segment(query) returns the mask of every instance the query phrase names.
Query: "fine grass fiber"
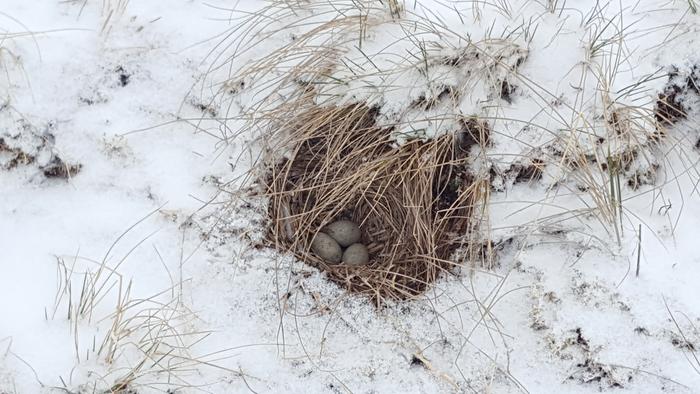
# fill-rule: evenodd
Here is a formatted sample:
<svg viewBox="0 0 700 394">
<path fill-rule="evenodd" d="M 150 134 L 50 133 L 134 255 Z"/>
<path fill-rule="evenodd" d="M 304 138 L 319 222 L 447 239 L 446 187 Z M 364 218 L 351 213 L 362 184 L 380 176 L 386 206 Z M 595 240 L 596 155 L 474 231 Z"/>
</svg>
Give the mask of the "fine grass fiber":
<svg viewBox="0 0 700 394">
<path fill-rule="evenodd" d="M 450 272 L 460 264 L 455 258 L 460 250 L 467 250 L 469 236 L 478 223 L 472 218 L 489 185 L 476 179 L 465 170 L 471 147 L 488 141 L 488 128 L 474 119 L 465 120 L 463 131 L 426 140 L 414 139 L 399 146 L 394 141 L 391 127 L 378 127 L 375 123 L 377 109 L 363 104 L 348 104 L 341 106 L 311 106 L 288 120 L 273 138 L 279 145 L 273 152 L 284 152 L 286 157 L 272 156 L 267 162 L 266 195 L 269 199 L 269 212 L 271 223 L 269 238 L 275 248 L 293 253 L 301 260 L 326 272 L 329 278 L 349 291 L 368 295 L 378 306 L 389 300 L 404 300 L 418 296 L 443 273 Z M 349 219 L 359 224 L 362 232 L 362 241 L 370 249 L 369 265 L 358 267 L 327 263 L 309 250 L 312 240 L 322 227 L 337 219 Z"/>
<path fill-rule="evenodd" d="M 540 59 L 529 57 L 540 16 L 525 24 L 469 35 L 468 13 L 445 8 L 446 14 L 455 12 L 450 21 L 419 5 L 386 8 L 386 2 L 332 2 L 278 2 L 253 12 L 240 12 L 236 23 L 210 54 L 211 65 L 197 90 L 209 105 L 219 105 L 223 116 L 196 124 L 228 145 L 234 134 L 251 136 L 257 145 L 251 153 L 254 179 L 263 179 L 269 209 L 271 246 L 325 271 L 330 279 L 352 292 L 366 293 L 377 301 L 413 298 L 425 291 L 440 274 L 471 263 L 492 267 L 492 233 L 515 232 L 526 237 L 549 222 L 558 226 L 566 221 L 585 230 L 599 228 L 620 247 L 628 230 L 638 228 L 628 207 L 638 188 L 655 186 L 665 178 L 659 157 L 666 134 L 662 120 L 679 115 L 676 98 L 670 90 L 657 97 L 651 84 L 664 74 L 659 71 L 639 76 L 626 75 L 622 66 L 633 58 L 624 39 L 631 32 L 619 15 L 594 6 L 582 21 L 585 59 L 557 78 L 571 82 L 553 85 L 537 70 Z M 331 266 L 310 252 L 311 240 L 324 225 L 343 218 L 359 223 L 372 257 L 367 267 Z M 489 193 L 501 193 L 519 182 L 536 183 L 544 190 L 541 200 L 512 202 L 519 207 L 494 229 L 489 220 Z M 493 11 L 507 24 L 519 10 L 499 1 L 472 8 L 475 23 Z M 546 12 L 561 15 L 566 9 L 561 1 L 548 3 Z M 263 41 L 275 47 L 264 55 L 253 53 Z M 259 167 L 258 152 L 267 155 Z M 607 240 L 595 237 L 607 249 Z M 555 33 L 550 42 L 565 36 Z M 393 37 L 386 46 L 382 37 Z"/>
</svg>

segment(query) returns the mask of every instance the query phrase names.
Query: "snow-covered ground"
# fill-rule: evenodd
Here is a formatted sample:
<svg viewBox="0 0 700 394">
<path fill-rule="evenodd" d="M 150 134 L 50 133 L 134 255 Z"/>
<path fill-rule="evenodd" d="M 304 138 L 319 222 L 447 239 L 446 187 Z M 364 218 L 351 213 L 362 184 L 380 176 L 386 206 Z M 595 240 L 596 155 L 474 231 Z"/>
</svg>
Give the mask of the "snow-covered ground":
<svg viewBox="0 0 700 394">
<path fill-rule="evenodd" d="M 434 285 L 421 299 L 376 309 L 367 299 L 346 293 L 316 269 L 258 244 L 266 226 L 264 204 L 252 198 L 231 198 L 256 159 L 255 137 L 236 116 L 271 89 L 263 73 L 227 100 L 216 94 L 221 76 L 232 75 L 352 8 L 350 1 L 287 1 L 295 12 L 281 12 L 255 25 L 242 25 L 249 12 L 285 2 L 247 1 L 2 0 L 0 15 L 0 393 L 207 392 L 375 392 L 573 392 L 623 391 L 637 393 L 700 392 L 700 308 L 698 236 L 700 208 L 696 113 L 668 128 L 662 143 L 652 145 L 642 132 L 648 117 L 635 118 L 634 141 L 613 136 L 595 145 L 610 123 L 606 94 L 617 107 L 650 115 L 674 68 L 680 85 L 693 84 L 693 66 L 700 63 L 700 18 L 692 0 L 626 2 L 497 0 L 492 2 L 405 1 L 400 29 L 386 4 L 372 0 L 371 18 L 381 20 L 362 34 L 363 43 L 338 38 L 348 62 L 339 62 L 331 77 L 347 83 L 318 88 L 338 102 L 366 100 L 383 108 L 379 120 L 431 135 L 452 130 L 441 114 L 457 112 L 489 120 L 493 143 L 474 161 L 474 170 L 495 173 L 484 235 L 499 245 L 492 267 L 469 264 Z M 526 159 L 555 158 L 563 140 L 587 158 L 639 148 L 622 181 L 623 219 L 606 223 L 591 190 L 597 180 L 607 188 L 605 173 L 565 173 L 563 165 L 546 165 L 541 180 L 517 183 L 512 169 Z M 474 53 L 459 51 L 469 36 L 482 56 L 448 67 L 427 60 Z M 246 36 L 250 30 L 287 26 L 279 34 Z M 463 93 L 447 103 L 440 96 L 445 86 Z M 505 81 L 514 87 L 502 98 L 491 90 Z M 691 87 L 684 99 L 689 111 L 699 102 Z M 433 97 L 437 104 L 421 111 L 412 103 Z M 626 183 L 637 170 L 643 180 L 641 186 Z M 248 44 L 251 48 L 228 62 L 226 57 Z M 597 138 L 567 138 L 572 129 Z M 424 44 L 444 39 L 443 49 Z"/>
</svg>

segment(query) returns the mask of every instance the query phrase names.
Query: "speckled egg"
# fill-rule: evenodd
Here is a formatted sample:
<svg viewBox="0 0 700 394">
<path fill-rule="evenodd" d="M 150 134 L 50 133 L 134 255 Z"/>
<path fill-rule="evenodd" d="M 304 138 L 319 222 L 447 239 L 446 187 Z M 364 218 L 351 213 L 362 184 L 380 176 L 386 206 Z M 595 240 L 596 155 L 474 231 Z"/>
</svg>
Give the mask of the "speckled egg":
<svg viewBox="0 0 700 394">
<path fill-rule="evenodd" d="M 359 243 L 355 243 L 348 247 L 345 251 L 342 256 L 342 262 L 348 265 L 355 266 L 359 266 L 367 264 L 369 260 L 369 254 L 367 249 L 364 245 Z"/>
<path fill-rule="evenodd" d="M 360 229 L 354 222 L 347 220 L 341 220 L 332 223 L 323 228 L 322 231 L 331 237 L 342 247 L 347 247 L 360 241 L 361 235 Z"/>
<path fill-rule="evenodd" d="M 330 236 L 324 233 L 319 232 L 312 241 L 311 250 L 317 255 L 328 262 L 336 264 L 340 262 L 343 254 L 343 252 L 339 244 Z"/>
</svg>

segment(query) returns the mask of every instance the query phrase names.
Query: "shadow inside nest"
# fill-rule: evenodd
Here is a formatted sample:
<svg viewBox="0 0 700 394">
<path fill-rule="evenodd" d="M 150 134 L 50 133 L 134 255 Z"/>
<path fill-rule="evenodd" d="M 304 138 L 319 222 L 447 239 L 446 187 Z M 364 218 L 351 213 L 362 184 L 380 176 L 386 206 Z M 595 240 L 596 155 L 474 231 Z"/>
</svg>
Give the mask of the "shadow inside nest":
<svg viewBox="0 0 700 394">
<path fill-rule="evenodd" d="M 291 251 L 301 260 L 326 272 L 329 278 L 349 291 L 367 295 L 379 306 L 387 301 L 411 299 L 421 294 L 443 273 L 448 273 L 462 264 L 454 258 L 457 251 L 466 249 L 477 225 L 474 212 L 488 194 L 488 181 L 477 181 L 468 171 L 467 163 L 472 146 L 488 143 L 488 126 L 470 119 L 459 132 L 425 140 L 411 140 L 399 146 L 393 141 L 391 128 L 378 127 L 375 120 L 379 110 L 360 103 L 340 107 L 311 107 L 300 114 L 288 117 L 276 138 L 282 143 L 266 166 L 267 176 L 265 184 L 269 205 L 270 226 L 268 236 L 271 246 L 282 251 Z M 359 225 L 361 242 L 369 252 L 368 263 L 360 265 L 330 262 L 320 257 L 312 247 L 314 239 L 325 226 L 337 220 L 349 220 Z"/>
</svg>

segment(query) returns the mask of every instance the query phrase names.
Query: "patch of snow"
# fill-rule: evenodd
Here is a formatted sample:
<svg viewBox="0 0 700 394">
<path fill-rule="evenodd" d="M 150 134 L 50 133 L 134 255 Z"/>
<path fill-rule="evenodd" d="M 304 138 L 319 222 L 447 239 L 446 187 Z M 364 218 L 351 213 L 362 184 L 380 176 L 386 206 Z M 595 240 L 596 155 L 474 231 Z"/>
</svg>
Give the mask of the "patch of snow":
<svg viewBox="0 0 700 394">
<path fill-rule="evenodd" d="M 234 71 L 295 41 L 309 28 L 338 15 L 332 4 L 317 2 L 280 8 L 281 17 L 269 25 L 289 27 L 271 38 L 243 37 L 242 13 L 271 5 L 263 1 L 238 2 L 238 11 L 227 10 L 229 2 L 130 2 L 112 18 L 93 0 L 41 3 L 5 0 L 0 31 L 20 33 L 0 41 L 1 68 L 0 135 L 12 149 L 37 159 L 0 170 L 0 392 L 103 392 L 135 368 L 149 344 L 171 349 L 166 357 L 149 361 L 149 372 L 135 377 L 134 388 L 143 393 L 182 388 L 183 392 L 435 392 L 591 392 L 618 390 L 640 393 L 693 392 L 700 382 L 696 352 L 700 314 L 696 286 L 700 265 L 695 248 L 700 208 L 697 191 L 696 116 L 669 130 L 671 144 L 648 152 L 655 160 L 635 162 L 631 170 L 644 172 L 658 163 L 656 184 L 623 189 L 623 219 L 619 245 L 611 226 L 596 219 L 592 195 L 576 192 L 577 180 L 558 167 L 546 167 L 542 182 L 519 182 L 504 178 L 501 191 L 493 191 L 488 211 L 492 239 L 504 241 L 494 267 L 467 267 L 435 284 L 421 299 L 379 309 L 327 281 L 323 273 L 261 244 L 265 229 L 265 202 L 246 198 L 237 188 L 255 160 L 254 132 L 238 133 L 245 123 L 235 117 L 269 95 L 283 72 L 231 82 L 225 96 L 207 82 L 231 71 L 213 68 L 231 48 L 219 47 L 238 37 L 245 44 L 230 65 Z M 649 112 L 667 81 L 665 72 L 671 65 L 687 71 L 698 62 L 698 19 L 685 2 L 652 1 L 635 3 L 582 1 L 548 12 L 543 2 L 514 0 L 489 4 L 428 1 L 407 5 L 403 28 L 377 2 L 361 48 L 353 35 L 328 62 L 344 59 L 330 76 L 349 83 L 323 86 L 332 103 L 362 99 L 381 105 L 381 122 L 400 125 L 397 135 L 421 129 L 425 138 L 456 128 L 455 118 L 439 121 L 444 114 L 487 118 L 494 133 L 482 169 L 502 172 L 561 141 L 573 129 L 586 126 L 602 135 L 604 102 L 589 69 L 623 56 L 609 88 L 613 101 Z M 104 297 L 84 316 L 76 315 L 84 279 L 96 276 L 103 264 Z M 54 159 L 82 166 L 68 177 L 46 177 L 43 169 Z M 109 333 L 125 332 L 123 352 L 112 361 L 99 346 L 116 338 Z M 177 335 L 156 335 L 138 322 L 144 316 L 170 324 Z M 582 152 L 605 154 L 627 145 L 611 140 L 608 152 L 582 137 Z M 598 31 L 610 42 L 596 55 L 590 55 L 591 33 Z M 515 88 L 509 101 L 495 93 L 504 79 Z M 130 322 L 119 319 L 120 301 L 131 300 Z M 470 60 L 456 68 L 439 60 L 467 54 Z M 426 110 L 416 110 L 416 101 L 437 101 Z M 445 47 L 423 47 L 426 42 L 443 40 Z M 278 91 L 272 103 L 284 100 L 288 91 Z M 465 95 L 443 95 L 446 86 Z M 485 58 L 474 59 L 474 44 Z M 418 25 L 428 18 L 435 26 Z"/>
</svg>

